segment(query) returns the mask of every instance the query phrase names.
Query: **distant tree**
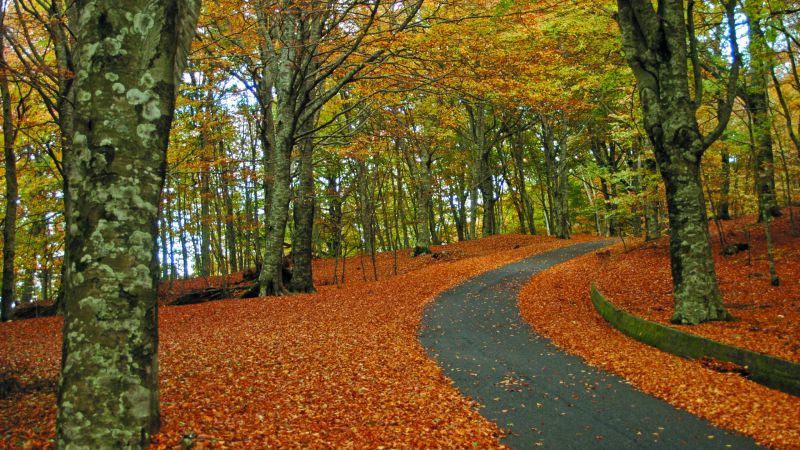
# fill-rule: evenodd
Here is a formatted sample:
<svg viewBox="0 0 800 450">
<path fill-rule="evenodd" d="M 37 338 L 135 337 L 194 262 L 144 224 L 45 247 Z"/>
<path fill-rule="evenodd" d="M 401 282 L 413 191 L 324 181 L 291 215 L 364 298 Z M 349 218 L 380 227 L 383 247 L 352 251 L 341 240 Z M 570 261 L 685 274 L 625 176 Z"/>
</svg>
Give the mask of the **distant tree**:
<svg viewBox="0 0 800 450">
<path fill-rule="evenodd" d="M 768 43 L 764 25 L 765 19 L 769 13 L 763 0 L 746 0 L 743 8 L 748 22 L 748 39 L 749 67 L 744 88 L 739 90 L 739 95 L 745 103 L 750 116 L 752 131 L 752 150 L 754 161 L 756 191 L 758 195 L 759 217 L 762 221 L 765 214 L 774 217 L 780 216 L 781 212 L 777 204 L 773 148 L 773 140 L 771 131 L 772 121 L 770 109 L 769 82 L 773 56 L 773 52 Z"/>
<path fill-rule="evenodd" d="M 166 152 L 175 103 L 175 91 L 194 32 L 200 7 L 200 0 L 96 0 L 76 2 L 75 94 L 73 152 L 68 173 L 70 225 L 66 232 L 67 257 L 62 364 L 58 398 L 56 447 L 63 448 L 145 448 L 152 434 L 159 429 L 156 284 L 159 275 L 156 243 L 158 207 L 165 174 Z"/>
<path fill-rule="evenodd" d="M 12 111 L 12 102 L 9 84 L 10 69 L 5 55 L 6 43 L 6 20 L 7 2 L 3 0 L 0 4 L 0 93 L 2 104 L 2 115 L 3 141 L 5 168 L 5 216 L 3 226 L 2 302 L 0 309 L 0 320 L 6 321 L 11 319 L 15 297 L 15 248 L 17 220 L 18 184 L 16 170 L 17 159 L 15 149 L 15 141 L 18 128 L 15 122 Z"/>
</svg>

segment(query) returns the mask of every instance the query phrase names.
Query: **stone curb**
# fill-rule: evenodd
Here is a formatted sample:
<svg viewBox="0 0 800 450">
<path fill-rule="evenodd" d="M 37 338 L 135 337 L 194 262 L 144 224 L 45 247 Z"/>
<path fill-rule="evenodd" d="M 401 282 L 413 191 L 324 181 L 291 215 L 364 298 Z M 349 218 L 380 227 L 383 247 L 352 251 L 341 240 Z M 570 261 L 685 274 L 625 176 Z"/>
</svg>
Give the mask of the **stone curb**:
<svg viewBox="0 0 800 450">
<path fill-rule="evenodd" d="M 709 357 L 739 365 L 747 370 L 749 379 L 764 385 L 800 397 L 800 364 L 768 355 L 724 344 L 696 335 L 685 332 L 637 317 L 616 307 L 606 299 L 593 282 L 591 289 L 591 298 L 596 310 L 609 324 L 631 338 L 669 353 L 686 358 L 695 359 L 703 357 Z"/>
</svg>

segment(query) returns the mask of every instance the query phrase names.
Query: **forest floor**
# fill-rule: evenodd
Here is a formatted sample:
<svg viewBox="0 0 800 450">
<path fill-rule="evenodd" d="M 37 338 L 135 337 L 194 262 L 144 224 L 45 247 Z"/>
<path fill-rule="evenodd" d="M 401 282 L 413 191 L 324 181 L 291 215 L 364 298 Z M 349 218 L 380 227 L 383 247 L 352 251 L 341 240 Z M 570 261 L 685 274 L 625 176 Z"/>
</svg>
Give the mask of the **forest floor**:
<svg viewBox="0 0 800 450">
<path fill-rule="evenodd" d="M 220 301 L 160 309 L 160 347 L 162 431 L 154 437 L 153 448 L 172 448 L 191 435 L 196 448 L 331 447 L 379 448 L 385 447 L 497 447 L 502 430 L 477 414 L 475 402 L 460 395 L 418 342 L 417 334 L 424 307 L 440 293 L 476 275 L 541 252 L 593 238 L 583 237 L 570 241 L 524 236 L 502 236 L 434 248 L 440 255 L 411 258 L 408 250 L 376 256 L 377 281 L 373 281 L 371 258 L 350 257 L 345 264 L 345 284 L 334 285 L 333 260 L 314 261 L 318 293 L 277 298 Z M 523 315 L 537 330 L 590 363 L 625 377 L 634 385 L 722 426 L 748 434 L 764 444 L 781 448 L 800 448 L 800 399 L 771 390 L 733 374 L 724 374 L 639 344 L 611 329 L 593 310 L 587 294 L 590 281 L 597 277 L 601 290 L 615 303 L 652 320 L 668 320 L 671 306 L 667 240 L 613 247 L 611 254 L 595 253 L 556 267 L 535 277 L 520 296 Z M 747 252 L 716 261 L 726 303 L 741 322 L 703 325 L 690 330 L 716 338 L 795 360 L 798 352 L 800 240 L 790 235 L 786 216 L 774 223 L 778 270 L 783 283 L 778 289 L 769 286 L 760 227 L 746 221 L 725 222 L 729 242 L 747 241 L 744 229 L 750 229 L 752 267 L 746 264 Z M 0 324 L 0 448 L 49 447 L 54 436 L 56 387 L 59 369 L 62 319 L 52 317 Z M 221 281 L 199 279 L 173 283 L 171 293 L 165 287 L 163 303 L 179 292 Z"/>
<path fill-rule="evenodd" d="M 379 255 L 376 261 L 379 281 L 364 281 L 373 275 L 370 258 L 349 258 L 346 264 L 346 282 L 339 289 L 333 283 L 333 261 L 315 261 L 319 293 L 276 298 L 217 301 L 194 305 L 160 308 L 160 348 L 162 431 L 154 437 L 153 448 L 176 448 L 184 437 L 194 436 L 195 448 L 334 447 L 380 448 L 381 444 L 390 447 L 498 447 L 499 428 L 476 413 L 475 403 L 461 396 L 416 340 L 423 309 L 438 294 L 473 276 L 541 252 L 595 238 L 584 237 L 569 241 L 527 236 L 502 236 L 434 248 L 440 255 L 411 258 L 408 250 L 398 252 L 396 272 L 394 253 Z M 60 356 L 62 318 L 51 317 L 0 324 L 0 448 L 50 447 L 55 427 L 55 402 Z M 220 280 L 192 280 L 172 288 L 204 287 Z"/>
<path fill-rule="evenodd" d="M 579 355 L 591 364 L 622 376 L 638 388 L 711 421 L 716 425 L 752 436 L 761 444 L 777 448 L 800 448 L 800 398 L 761 386 L 735 373 L 721 373 L 706 364 L 673 356 L 630 339 L 613 329 L 594 311 L 587 286 L 595 279 L 601 292 L 614 304 L 638 316 L 726 343 L 798 362 L 800 357 L 800 237 L 792 232 L 787 209 L 772 225 L 777 271 L 781 280 L 780 286 L 771 286 L 767 263 L 764 227 L 752 217 L 722 222 L 726 243 L 748 243 L 751 250 L 723 257 L 717 233 L 713 233 L 716 268 L 725 304 L 737 320 L 732 322 L 717 322 L 693 326 L 677 326 L 669 323 L 673 304 L 669 263 L 669 245 L 667 237 L 651 243 L 629 242 L 611 247 L 609 252 L 600 252 L 577 258 L 534 277 L 520 294 L 520 306 L 524 317 L 535 329 L 569 352 Z M 795 209 L 795 219 L 800 221 L 800 210 Z"/>
</svg>

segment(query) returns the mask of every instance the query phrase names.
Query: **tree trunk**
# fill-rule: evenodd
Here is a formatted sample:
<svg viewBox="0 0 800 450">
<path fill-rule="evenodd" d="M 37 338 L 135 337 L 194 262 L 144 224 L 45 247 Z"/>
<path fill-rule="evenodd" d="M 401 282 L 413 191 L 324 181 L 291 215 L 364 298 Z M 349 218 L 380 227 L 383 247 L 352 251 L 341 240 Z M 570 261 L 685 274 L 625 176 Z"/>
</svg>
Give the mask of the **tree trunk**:
<svg viewBox="0 0 800 450">
<path fill-rule="evenodd" d="M 188 267 L 188 252 L 186 235 L 187 233 L 187 223 L 186 218 L 187 214 L 186 195 L 185 193 L 181 196 L 182 204 L 181 211 L 179 215 L 180 227 L 180 238 L 182 261 L 183 277 L 186 278 L 189 276 Z"/>
<path fill-rule="evenodd" d="M 419 164 L 419 171 L 416 189 L 417 199 L 417 238 L 415 246 L 415 254 L 430 253 L 430 248 L 433 234 L 431 228 L 432 192 L 431 160 L 426 153 L 421 164 Z"/>
<path fill-rule="evenodd" d="M 299 78 L 297 71 L 298 54 L 304 50 L 296 29 L 299 25 L 301 11 L 292 8 L 284 15 L 274 31 L 282 43 L 281 47 L 268 49 L 275 54 L 266 56 L 263 79 L 272 81 L 265 84 L 264 101 L 269 100 L 265 105 L 262 130 L 262 139 L 271 152 L 269 166 L 272 175 L 267 201 L 266 216 L 267 223 L 263 266 L 259 277 L 260 295 L 282 295 L 288 291 L 283 283 L 284 242 L 291 194 L 291 163 L 292 153 L 296 140 L 297 126 L 304 121 L 296 107 L 304 94 L 312 95 L 303 89 L 305 81 Z M 259 26 L 266 34 L 263 38 L 262 51 L 267 51 L 265 46 L 272 46 L 272 33 L 265 31 L 269 25 L 264 17 L 265 11 L 260 11 L 259 16 Z M 274 124 L 272 122 L 272 91 L 275 93 Z M 265 187 L 270 184 L 265 177 Z"/>
<path fill-rule="evenodd" d="M 174 220 L 174 211 L 173 202 L 176 198 L 172 195 L 169 202 L 167 202 L 167 215 L 166 222 L 168 230 L 167 238 L 168 240 L 169 266 L 169 276 L 170 282 L 176 278 L 177 278 L 177 269 L 175 261 L 175 244 L 173 224 Z"/>
<path fill-rule="evenodd" d="M 6 213 L 3 226 L 3 242 L 2 305 L 0 305 L 0 320 L 5 321 L 12 319 L 15 297 L 15 268 L 17 215 L 18 187 L 16 168 L 17 161 L 14 146 L 16 131 L 12 114 L 12 108 L 8 77 L 10 73 L 5 56 L 5 36 L 6 32 L 5 21 L 6 12 L 4 3 L 0 12 L 0 94 L 2 98 L 3 130 L 5 169 L 5 213 Z"/>
<path fill-rule="evenodd" d="M 553 235 L 560 239 L 571 239 L 571 230 L 569 204 L 569 169 L 567 161 L 567 145 L 565 136 L 557 137 L 552 125 L 543 122 L 542 127 L 542 144 L 544 149 L 547 169 L 551 211 L 550 219 Z"/>
<path fill-rule="evenodd" d="M 479 188 L 481 195 L 483 207 L 483 231 L 482 233 L 484 237 L 490 236 L 496 234 L 495 201 L 494 184 L 494 180 L 491 172 L 489 163 L 490 151 L 485 149 L 480 156 L 479 171 Z"/>
<path fill-rule="evenodd" d="M 645 237 L 647 241 L 655 240 L 661 238 L 660 212 L 661 206 L 659 187 L 657 183 L 648 182 L 647 188 L 649 191 L 646 199 L 645 212 Z M 653 159 L 647 159 L 645 165 L 648 175 L 647 179 L 650 180 L 649 174 L 653 173 L 657 170 L 656 163 Z"/>
<path fill-rule="evenodd" d="M 518 188 L 522 203 L 523 212 L 527 226 L 527 232 L 531 235 L 536 235 L 536 229 L 533 203 L 527 190 L 527 186 L 525 172 L 524 146 L 521 133 L 516 133 L 511 140 L 511 151 L 514 161 L 515 173 L 517 180 Z"/>
<path fill-rule="evenodd" d="M 331 219 L 332 227 L 330 248 L 335 262 L 334 273 L 334 284 L 339 285 L 338 266 L 339 259 L 342 255 L 342 248 L 343 244 L 342 239 L 342 222 L 343 218 L 341 193 L 338 184 L 338 174 L 334 173 L 327 177 L 327 190 L 330 197 L 329 204 L 329 215 Z"/>
<path fill-rule="evenodd" d="M 697 79 L 696 96 L 693 100 L 689 92 L 688 61 L 696 44 L 692 39 L 692 21 L 687 22 L 683 1 L 669 0 L 659 3 L 659 10 L 655 11 L 650 0 L 618 0 L 619 18 L 626 58 L 637 80 L 646 131 L 653 145 L 665 185 L 670 225 L 670 255 L 675 303 L 672 320 L 677 323 L 690 324 L 730 318 L 723 305 L 715 273 L 705 204 L 699 169 L 703 151 L 722 134 L 730 116 L 738 73 L 738 54 L 736 44 L 735 29 L 730 32 L 735 64 L 732 69 L 727 97 L 719 112 L 719 125 L 705 138 L 701 135 L 695 114 L 700 104 L 702 80 Z M 729 24 L 735 23 L 733 3 L 728 3 L 726 14 Z M 700 68 L 696 64 L 695 75 L 701 74 Z M 687 35 L 692 46 L 687 50 Z"/>
<path fill-rule="evenodd" d="M 299 180 L 298 194 L 294 207 L 295 232 L 292 247 L 293 268 L 290 289 L 294 292 L 314 292 L 312 264 L 313 248 L 312 250 L 315 207 L 313 153 L 314 145 L 313 134 L 303 137 L 300 143 Z M 316 125 L 310 121 L 305 127 L 308 133 Z"/>
<path fill-rule="evenodd" d="M 730 220 L 730 199 L 729 201 L 730 193 L 730 156 L 726 149 L 720 152 L 721 162 L 721 172 L 720 195 L 716 213 L 719 220 Z"/>
<path fill-rule="evenodd" d="M 273 158 L 273 179 L 269 210 L 269 214 L 264 256 L 264 261 L 259 279 L 261 296 L 272 295 L 283 295 L 286 291 L 282 278 L 282 272 L 285 234 L 291 190 L 290 184 L 291 180 L 291 156 L 293 145 L 294 125 L 293 108 L 280 108 L 280 115 L 278 119 L 274 153 Z"/>
<path fill-rule="evenodd" d="M 70 44 L 70 27 L 76 23 L 77 7 L 74 3 L 70 2 L 65 10 L 61 0 L 50 2 L 50 22 L 60 24 L 53 27 L 54 51 L 58 68 L 58 96 L 56 102 L 57 116 L 62 156 L 61 169 L 62 173 L 64 210 L 64 229 L 70 229 L 72 225 L 71 205 L 68 173 L 71 169 L 71 163 L 74 121 L 74 102 L 73 75 L 75 71 L 73 56 L 74 52 Z M 63 302 L 65 294 L 67 274 L 67 266 L 62 263 L 61 276 L 58 292 L 55 300 L 58 312 L 63 315 Z M 68 260 L 69 249 L 65 246 L 63 260 Z"/>
<path fill-rule="evenodd" d="M 748 18 L 750 66 L 749 81 L 746 89 L 742 96 L 752 119 L 753 145 L 756 191 L 758 195 L 759 213 L 759 220 L 763 220 L 765 213 L 773 217 L 780 217 L 781 211 L 777 204 L 774 170 L 774 164 L 773 145 L 771 131 L 771 115 L 769 103 L 768 77 L 771 72 L 771 51 L 764 34 L 760 17 L 763 6 L 763 0 L 748 0 L 745 5 L 745 12 Z"/>
<path fill-rule="evenodd" d="M 200 4 L 193 1 L 97 1 L 78 5 L 75 93 L 76 97 L 72 165 L 68 174 L 72 221 L 66 232 L 68 252 L 61 377 L 59 386 L 56 437 L 56 448 L 145 448 L 151 436 L 159 427 L 157 288 L 158 264 L 156 244 L 158 209 L 166 164 L 166 151 L 175 102 L 175 89 L 194 31 Z"/>
<path fill-rule="evenodd" d="M 403 180 L 402 171 L 398 165 L 396 177 L 396 188 L 398 217 L 401 227 L 402 225 L 403 248 L 410 248 L 410 241 L 407 229 L 407 223 L 408 223 L 405 210 L 405 191 L 403 187 Z"/>
<path fill-rule="evenodd" d="M 204 277 L 211 275 L 211 238 L 210 215 L 210 206 L 209 202 L 211 197 L 209 165 L 206 162 L 203 166 L 200 176 L 200 191 L 201 213 L 199 220 L 201 229 L 200 240 L 200 247 L 201 251 L 200 258 L 200 275 Z M 205 141 L 201 145 L 205 146 Z"/>
<path fill-rule="evenodd" d="M 220 173 L 220 179 L 222 186 L 225 211 L 225 235 L 228 258 L 228 262 L 230 267 L 230 273 L 235 273 L 239 271 L 237 244 L 237 238 L 235 218 L 235 213 L 232 196 L 230 191 L 229 180 L 231 169 L 230 164 L 226 164 L 222 173 Z M 224 152 L 224 148 L 220 148 L 220 152 Z"/>
</svg>

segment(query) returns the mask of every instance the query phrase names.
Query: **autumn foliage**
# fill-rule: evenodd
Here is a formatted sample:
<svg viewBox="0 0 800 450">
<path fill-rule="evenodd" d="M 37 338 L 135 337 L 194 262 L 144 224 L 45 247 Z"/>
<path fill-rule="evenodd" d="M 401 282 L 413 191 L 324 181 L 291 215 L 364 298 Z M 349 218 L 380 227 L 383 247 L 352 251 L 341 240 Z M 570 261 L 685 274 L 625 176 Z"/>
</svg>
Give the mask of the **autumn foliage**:
<svg viewBox="0 0 800 450">
<path fill-rule="evenodd" d="M 637 387 L 674 405 L 711 420 L 714 424 L 752 436 L 760 443 L 774 448 L 800 448 L 800 398 L 749 381 L 738 373 L 738 368 L 708 359 L 693 361 L 670 355 L 630 339 L 612 328 L 595 312 L 590 300 L 588 287 L 593 279 L 606 297 L 616 305 L 639 316 L 669 325 L 672 308 L 672 295 L 667 240 L 638 244 L 626 252 L 622 243 L 608 251 L 581 257 L 534 277 L 520 294 L 520 305 L 526 321 L 561 347 L 584 358 L 589 363 L 622 376 Z M 800 268 L 800 238 L 791 234 L 788 210 L 785 217 L 772 223 L 778 269 L 782 282 L 780 287 L 771 286 L 768 274 L 763 226 L 750 217 L 724 223 L 726 242 L 747 242 L 751 249 L 732 256 L 721 256 L 718 240 L 715 247 L 716 265 L 725 304 L 738 320 L 733 322 L 714 322 L 680 329 L 723 342 L 795 361 L 800 361 L 800 284 L 797 279 Z"/>
<path fill-rule="evenodd" d="M 318 294 L 285 297 L 220 301 L 181 307 L 162 307 L 160 314 L 160 347 L 162 432 L 155 437 L 153 448 L 174 448 L 184 440 L 195 442 L 196 448 L 263 447 L 421 447 L 435 445 L 446 447 L 498 447 L 499 429 L 476 413 L 473 402 L 460 396 L 415 339 L 424 306 L 437 294 L 470 277 L 521 258 L 574 242 L 530 236 L 501 236 L 433 249 L 452 256 L 435 259 L 435 254 L 411 259 L 406 250 L 398 254 L 399 276 L 386 276 L 393 268 L 393 254 L 380 256 L 381 278 L 376 282 L 366 282 L 358 275 L 349 276 L 343 288 L 323 287 Z M 55 398 L 59 364 L 61 319 L 49 318 L 8 323 L 0 325 L 0 365 L 3 369 L 0 408 L 0 447 L 49 447 L 55 425 Z M 324 275 L 327 261 L 318 261 L 319 273 Z M 346 264 L 357 268 L 359 259 L 353 258 Z"/>
</svg>

